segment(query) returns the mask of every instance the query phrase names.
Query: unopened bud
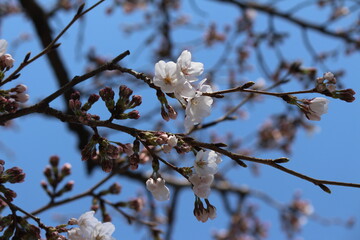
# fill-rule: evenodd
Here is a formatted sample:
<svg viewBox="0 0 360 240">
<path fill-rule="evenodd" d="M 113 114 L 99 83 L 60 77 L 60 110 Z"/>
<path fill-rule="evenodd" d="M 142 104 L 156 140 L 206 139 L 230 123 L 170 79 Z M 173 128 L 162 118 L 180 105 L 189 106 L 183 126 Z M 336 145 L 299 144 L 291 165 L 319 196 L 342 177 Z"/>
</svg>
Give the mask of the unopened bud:
<svg viewBox="0 0 360 240">
<path fill-rule="evenodd" d="M 133 94 L 132 99 L 129 104 L 129 108 L 134 108 L 142 104 L 142 97 L 139 95 L 134 95 Z"/>
<path fill-rule="evenodd" d="M 93 104 L 99 100 L 100 96 L 96 94 L 91 94 L 88 99 L 88 103 L 92 105 Z"/>
<path fill-rule="evenodd" d="M 74 185 L 74 181 L 72 180 L 68 182 L 67 183 L 64 187 L 64 190 L 67 191 L 71 191 L 72 190 Z"/>
<path fill-rule="evenodd" d="M 78 224 L 78 220 L 76 218 L 72 218 L 68 221 L 68 225 L 77 225 Z"/>
<path fill-rule="evenodd" d="M 55 156 L 51 156 L 49 160 L 50 165 L 53 167 L 57 167 L 59 163 L 59 157 L 54 155 Z"/>
<path fill-rule="evenodd" d="M 72 93 L 70 97 L 71 99 L 75 100 L 79 100 L 80 98 L 80 92 L 78 91 L 76 91 Z"/>
<path fill-rule="evenodd" d="M 140 117 L 139 111 L 137 110 L 133 110 L 127 114 L 129 119 L 139 119 Z"/>
<path fill-rule="evenodd" d="M 120 184 L 116 183 L 115 183 L 111 185 L 109 189 L 109 192 L 112 194 L 118 194 L 120 193 L 122 188 Z"/>
<path fill-rule="evenodd" d="M 169 115 L 168 114 L 164 108 L 162 106 L 161 111 L 161 115 L 162 117 L 165 121 L 169 121 L 170 119 Z"/>
<path fill-rule="evenodd" d="M 102 158 L 101 165 L 103 171 L 108 173 L 112 171 L 113 167 L 113 160 L 108 158 L 104 158 L 103 160 Z"/>
<path fill-rule="evenodd" d="M 176 119 L 178 114 L 177 113 L 173 107 L 169 105 L 166 105 L 166 107 L 168 111 L 168 115 L 171 119 L 175 120 Z"/>
<path fill-rule="evenodd" d="M 128 99 L 131 95 L 132 95 L 133 91 L 125 85 L 121 85 L 119 88 L 119 94 L 120 98 Z"/>
<path fill-rule="evenodd" d="M 52 167 L 48 166 L 44 169 L 44 173 L 43 171 L 44 175 L 48 178 L 51 178 L 52 173 L 51 168 Z"/>
<path fill-rule="evenodd" d="M 27 90 L 27 86 L 22 84 L 20 84 L 16 86 L 13 90 L 14 92 L 21 93 L 25 92 Z"/>
<path fill-rule="evenodd" d="M 71 169 L 72 167 L 70 163 L 66 163 L 62 166 L 61 171 L 62 176 L 67 176 L 71 174 Z"/>
<path fill-rule="evenodd" d="M 17 167 L 13 167 L 13 168 L 8 169 L 4 172 L 7 176 L 8 181 L 11 183 L 19 183 L 23 182 L 25 178 L 25 174 L 22 169 L 21 169 Z"/>
<path fill-rule="evenodd" d="M 114 99 L 114 92 L 110 87 L 106 87 L 102 89 L 99 92 L 99 94 L 102 99 L 102 100 L 106 102 Z"/>
</svg>

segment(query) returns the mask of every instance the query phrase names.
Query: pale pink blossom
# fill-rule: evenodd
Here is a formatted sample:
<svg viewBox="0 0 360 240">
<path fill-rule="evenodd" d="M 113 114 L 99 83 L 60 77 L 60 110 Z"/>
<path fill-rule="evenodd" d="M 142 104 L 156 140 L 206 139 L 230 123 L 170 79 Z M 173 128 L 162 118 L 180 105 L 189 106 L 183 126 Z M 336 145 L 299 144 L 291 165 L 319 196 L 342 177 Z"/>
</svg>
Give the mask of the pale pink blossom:
<svg viewBox="0 0 360 240">
<path fill-rule="evenodd" d="M 153 178 L 149 178 L 146 182 L 146 186 L 147 188 L 152 194 L 155 199 L 159 201 L 164 201 L 169 200 L 170 196 L 170 192 L 168 187 L 166 186 L 165 185 L 165 180 L 162 178 L 157 178 L 155 181 Z"/>
<path fill-rule="evenodd" d="M 180 73 L 184 76 L 187 81 L 192 82 L 197 80 L 197 77 L 203 73 L 204 69 L 203 63 L 198 62 L 194 62 L 190 61 L 192 60 L 191 54 L 188 50 L 184 50 L 181 54 L 177 60 L 177 65 L 180 69 Z"/>
<path fill-rule="evenodd" d="M 115 226 L 109 222 L 105 223 L 101 223 L 98 219 L 94 217 L 94 211 L 90 211 L 83 214 L 77 219 L 72 219 L 68 222 L 71 224 L 76 224 L 80 227 L 76 228 L 73 228 L 68 231 L 68 238 L 71 240 L 113 240 L 115 239 L 111 236 L 115 229 Z"/>
<path fill-rule="evenodd" d="M 164 62 L 162 60 L 155 64 L 155 75 L 153 79 L 154 86 L 155 85 L 159 87 L 160 87 L 163 92 L 167 93 L 171 93 L 175 92 L 176 88 L 181 85 L 184 84 L 185 80 L 179 73 L 177 67 L 176 63 L 172 62 L 173 61 L 168 62 Z"/>
<path fill-rule="evenodd" d="M 207 96 L 203 96 L 203 93 L 207 92 L 208 93 L 212 93 L 212 89 L 210 85 L 206 85 L 203 83 L 207 80 L 205 79 L 201 81 L 196 91 L 193 91 L 192 97 L 187 98 L 187 104 L 185 112 L 186 114 L 184 125 L 187 132 L 196 124 L 198 124 L 202 122 L 203 118 L 204 118 L 210 115 L 212 103 L 213 103 L 213 99 L 211 97 Z"/>
<path fill-rule="evenodd" d="M 308 106 L 307 110 L 305 113 L 306 117 L 310 120 L 318 121 L 321 119 L 321 115 L 327 113 L 329 100 L 325 98 L 321 97 L 317 97 L 315 98 L 310 100 L 306 103 Z"/>
<path fill-rule="evenodd" d="M 177 146 L 178 140 L 175 135 L 172 135 L 168 137 L 168 139 L 167 144 L 172 147 L 173 147 Z"/>
<path fill-rule="evenodd" d="M 218 164 L 222 161 L 218 154 L 214 151 L 213 150 L 209 150 L 203 151 L 205 150 L 200 150 L 197 154 L 195 159 L 194 168 L 197 174 L 202 175 L 215 174 L 218 170 Z"/>
<path fill-rule="evenodd" d="M 211 191 L 211 185 L 214 179 L 214 175 L 210 174 L 206 175 L 193 174 L 189 177 L 189 181 L 193 184 L 193 190 L 196 195 L 201 198 L 207 198 L 209 195 Z"/>
</svg>

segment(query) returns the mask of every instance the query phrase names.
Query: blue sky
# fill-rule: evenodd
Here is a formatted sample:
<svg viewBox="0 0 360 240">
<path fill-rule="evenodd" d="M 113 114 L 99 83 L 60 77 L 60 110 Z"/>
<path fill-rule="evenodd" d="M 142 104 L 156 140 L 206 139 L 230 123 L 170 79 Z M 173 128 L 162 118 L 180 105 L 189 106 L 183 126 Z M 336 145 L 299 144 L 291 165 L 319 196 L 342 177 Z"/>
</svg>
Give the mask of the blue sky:
<svg viewBox="0 0 360 240">
<path fill-rule="evenodd" d="M 83 191 L 107 175 L 99 170 L 90 178 L 85 175 L 74 135 L 68 133 L 62 122 L 35 114 L 14 121 L 14 128 L 2 129 L 0 159 L 6 160 L 6 167 L 19 166 L 26 172 L 26 182 L 12 186 L 19 193 L 15 203 L 30 211 L 34 210 L 47 203 L 47 197 L 40 187 L 40 182 L 43 178 L 42 171 L 51 155 L 60 155 L 61 163 L 70 162 L 73 167 L 73 174 L 68 179 L 76 180 L 73 194 Z M 310 136 L 301 131 L 294 145 L 290 161 L 285 166 L 315 178 L 360 183 L 358 172 L 360 167 L 358 159 L 360 110 L 358 100 L 350 104 L 340 101 L 331 100 L 328 114 L 324 115 L 321 121 L 315 123 L 319 131 Z M 139 21 L 143 14 L 139 12 L 124 17 L 119 10 L 109 17 L 104 17 L 104 8 L 110 4 L 106 2 L 89 14 L 84 22 L 75 24 L 62 38 L 61 53 L 72 76 L 84 73 L 85 62 L 82 58 L 86 53 L 87 47 L 96 46 L 97 51 L 110 58 L 128 49 L 134 54 L 123 61 L 127 66 L 137 70 L 144 69 L 153 70 L 150 52 L 141 52 L 141 39 L 150 34 L 150 30 L 124 37 L 120 30 L 123 24 Z M 267 193 L 280 202 L 289 203 L 295 191 L 301 190 L 303 197 L 311 201 L 317 214 L 324 217 L 346 219 L 352 216 L 359 219 L 359 212 L 360 189 L 328 186 L 333 190 L 331 195 L 325 193 L 312 184 L 263 165 L 260 177 L 253 177 L 248 169 L 235 168 L 230 175 L 236 184 L 244 185 Z M 174 239 L 195 238 L 209 239 L 212 231 L 226 226 L 228 221 L 221 208 L 219 197 L 214 193 L 209 197 L 218 209 L 218 218 L 205 224 L 197 222 L 192 213 L 193 207 L 193 195 L 190 189 L 181 195 L 181 206 L 178 210 Z M 23 70 L 20 78 L 12 84 L 24 83 L 29 87 L 30 105 L 57 89 L 45 58 L 41 58 Z M 249 110 L 250 116 L 248 120 L 237 121 L 220 125 L 224 131 L 238 128 L 238 134 L 245 135 L 261 125 L 268 115 L 282 111 L 283 105 L 280 100 L 265 96 L 263 103 L 254 106 Z M 309 221 L 301 234 L 304 239 L 359 239 L 360 229 L 357 223 L 351 230 L 336 226 L 324 226 L 315 221 Z M 359 73 L 358 69 L 359 53 L 349 57 L 340 56 L 336 61 L 331 60 L 328 64 L 330 68 L 345 68 L 348 72 L 342 79 L 348 87 L 360 93 Z M 59 208 L 55 208 L 39 216 L 48 224 L 55 223 L 54 216 L 61 216 L 66 220 L 71 217 L 77 217 L 88 209 L 91 199 L 87 198 Z M 305 66 L 311 65 L 310 57 L 301 45 L 298 32 L 291 30 L 291 25 L 280 21 L 279 26 L 293 36 L 289 42 L 283 45 L 282 49 L 290 59 L 302 59 Z M 10 43 L 22 33 L 32 33 L 32 27 L 24 17 L 11 17 L 3 21 L 0 38 L 7 39 Z M 220 21 L 219 26 L 223 23 L 230 23 L 238 11 L 228 7 L 219 13 L 217 4 L 210 2 L 198 4 L 207 15 L 195 16 L 195 20 L 203 23 L 215 17 Z M 259 206 L 259 214 L 271 227 L 268 239 L 286 239 L 280 230 L 278 212 L 257 199 L 250 200 Z M 126 221 L 120 216 L 115 214 L 113 219 L 116 227 L 115 238 L 120 239 L 146 239 L 144 233 L 139 236 L 136 228 L 127 226 Z M 183 44 L 194 50 L 193 57 L 205 64 L 205 70 L 214 64 L 214 60 L 219 55 L 219 50 Z M 40 45 L 34 35 L 32 40 L 21 45 L 15 49 L 10 45 L 7 52 L 12 53 L 18 64 L 29 50 L 35 55 L 40 49 Z M 144 193 L 144 188 L 137 184 L 132 184 L 124 178 L 117 178 L 123 188 L 123 192 L 117 198 L 126 200 L 139 193 Z M 340 43 L 327 39 L 318 34 L 311 34 L 314 44 L 320 48 L 326 48 Z M 178 42 L 185 42 L 202 36 L 189 30 L 173 35 Z M 72 16 L 68 14 L 60 14 L 51 25 L 59 32 Z M 153 91 L 136 89 L 136 94 L 142 94 L 144 104 L 139 108 L 140 112 L 145 110 L 151 103 L 146 104 L 146 100 Z M 251 81 L 263 76 L 260 70 L 256 69 L 245 77 Z M 81 28 L 85 31 L 83 47 L 78 50 L 77 39 Z M 283 153 L 261 152 L 257 157 L 281 157 Z M 259 22 L 257 27 L 261 29 L 266 18 L 259 14 Z M 191 16 L 194 11 L 186 0 L 185 8 Z M 55 101 L 53 106 L 62 108 L 62 101 Z M 178 122 L 165 124 L 169 128 L 174 128 Z M 224 164 L 231 160 L 224 158 Z M 307 12 L 311 15 L 315 10 Z M 119 137 L 125 141 L 130 139 Z M 220 81 L 219 88 L 223 87 Z M 315 95 L 306 95 L 310 98 Z"/>
</svg>

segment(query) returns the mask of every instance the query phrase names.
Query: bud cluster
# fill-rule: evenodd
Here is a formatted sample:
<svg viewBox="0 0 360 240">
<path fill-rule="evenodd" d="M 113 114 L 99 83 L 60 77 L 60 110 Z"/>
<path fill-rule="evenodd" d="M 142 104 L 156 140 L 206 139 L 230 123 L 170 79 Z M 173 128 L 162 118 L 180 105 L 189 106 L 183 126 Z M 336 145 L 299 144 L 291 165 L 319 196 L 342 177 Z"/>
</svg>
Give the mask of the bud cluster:
<svg viewBox="0 0 360 240">
<path fill-rule="evenodd" d="M 207 208 L 205 209 L 201 200 L 200 200 L 197 196 L 194 204 L 195 206 L 193 211 L 194 215 L 198 221 L 205 222 L 209 219 L 211 219 L 212 220 L 216 218 L 216 208 L 212 205 L 210 203 L 207 199 L 205 201 L 207 205 Z"/>
<path fill-rule="evenodd" d="M 25 93 L 27 89 L 27 85 L 20 84 L 15 87 L 10 89 L 11 90 L 0 90 L 0 113 L 11 113 L 15 112 L 18 108 L 19 107 L 19 103 L 24 103 L 29 99 L 29 95 Z"/>
<path fill-rule="evenodd" d="M 41 239 L 40 233 L 40 229 L 37 227 L 31 224 L 24 218 L 12 213 L 0 219 L 0 229 L 1 233 L 3 231 L 2 239 Z"/>
<path fill-rule="evenodd" d="M 0 70 L 4 72 L 7 71 L 11 68 L 12 68 L 15 61 L 10 54 L 6 53 L 6 49 L 8 44 L 6 40 L 2 39 L 0 39 Z"/>
<path fill-rule="evenodd" d="M 349 89 L 337 90 L 336 87 L 336 79 L 333 73 L 329 72 L 325 73 L 324 73 L 323 77 L 321 77 L 317 78 L 316 83 L 316 91 L 325 95 L 333 98 L 340 99 L 347 102 L 353 102 L 355 99 L 354 94 L 355 96 L 355 92 L 353 89 Z"/>
<path fill-rule="evenodd" d="M 140 118 L 139 111 L 135 110 L 125 113 L 126 110 L 134 108 L 141 105 L 142 101 L 142 97 L 138 95 L 133 95 L 130 101 L 130 96 L 132 95 L 133 91 L 125 85 L 121 85 L 119 88 L 119 98 L 116 103 L 114 99 L 115 93 L 110 87 L 106 87 L 100 90 L 99 94 L 102 100 L 104 101 L 107 108 L 112 115 L 112 118 L 117 119 L 136 119 Z"/>
<path fill-rule="evenodd" d="M 13 184 L 15 183 L 19 183 L 24 182 L 25 176 L 25 174 L 22 169 L 21 169 L 17 167 L 13 167 L 9 169 L 5 170 L 4 168 L 5 162 L 6 161 L 0 160 L 0 184 L 3 184 L 8 182 Z"/>
<path fill-rule="evenodd" d="M 294 199 L 287 208 L 285 208 L 281 215 L 281 220 L 283 229 L 287 232 L 289 236 L 293 235 L 301 230 L 302 226 L 306 224 L 308 216 L 310 216 L 314 211 L 313 206 L 308 201 L 301 199 L 297 194 Z"/>
<path fill-rule="evenodd" d="M 87 102 L 83 105 L 82 104 L 80 100 L 80 92 L 76 91 L 77 92 L 72 93 L 69 101 L 69 105 L 70 109 L 74 112 L 75 115 L 79 117 L 79 121 L 83 123 L 87 123 L 90 120 L 100 120 L 99 116 L 87 113 L 87 111 L 91 109 L 92 105 L 99 100 L 99 96 L 95 94 L 90 95 Z"/>
<path fill-rule="evenodd" d="M 101 137 L 97 135 L 94 135 L 90 140 L 87 145 L 83 148 L 81 152 L 82 158 L 83 161 L 90 160 L 98 160 L 104 172 L 111 172 L 114 166 L 114 161 L 118 159 L 119 159 L 120 154 L 124 152 L 125 150 L 124 149 L 125 145 L 120 143 L 116 143 L 118 144 L 117 146 L 112 144 L 105 138 Z M 97 150 L 97 146 L 98 144 L 98 148 Z"/>
<path fill-rule="evenodd" d="M 66 183 L 62 188 L 58 189 L 59 185 L 63 181 L 65 177 L 69 176 L 71 173 L 71 169 L 72 167 L 70 163 L 66 163 L 59 168 L 59 164 L 60 160 L 58 156 L 51 156 L 49 160 L 49 165 L 44 169 L 43 173 L 46 178 L 46 182 L 45 180 L 41 181 L 41 186 L 48 195 L 50 197 L 53 199 L 56 197 L 62 196 L 63 194 L 72 190 L 74 185 L 74 181 L 71 180 Z"/>
</svg>

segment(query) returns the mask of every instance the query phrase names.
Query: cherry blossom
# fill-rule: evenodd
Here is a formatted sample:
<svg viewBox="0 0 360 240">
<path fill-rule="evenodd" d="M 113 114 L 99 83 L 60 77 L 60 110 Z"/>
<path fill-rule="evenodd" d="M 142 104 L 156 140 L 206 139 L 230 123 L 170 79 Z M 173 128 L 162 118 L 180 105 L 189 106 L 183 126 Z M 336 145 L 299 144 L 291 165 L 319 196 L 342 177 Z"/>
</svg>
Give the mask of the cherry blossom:
<svg viewBox="0 0 360 240">
<path fill-rule="evenodd" d="M 71 219 L 70 222 L 77 224 L 80 228 L 73 228 L 68 231 L 68 238 L 71 240 L 115 240 L 111 235 L 115 230 L 115 226 L 109 222 L 105 223 L 101 223 L 98 219 L 94 217 L 95 211 L 90 211 L 83 214 L 77 219 Z"/>
<path fill-rule="evenodd" d="M 165 186 L 165 180 L 162 178 L 157 178 L 155 181 L 153 178 L 149 178 L 146 182 L 146 186 L 149 191 L 150 191 L 155 199 L 159 201 L 164 201 L 169 200 L 170 196 L 170 192 L 168 188 L 168 187 Z"/>
<path fill-rule="evenodd" d="M 214 174 L 218 171 L 218 167 L 217 165 L 222 161 L 219 156 L 215 151 L 209 150 L 205 150 L 207 151 L 200 150 L 197 154 L 195 159 L 194 168 L 197 174 L 201 175 Z"/>
<path fill-rule="evenodd" d="M 329 100 L 325 98 L 321 97 L 316 97 L 306 102 L 306 103 L 308 106 L 307 110 L 305 113 L 306 116 L 309 120 L 318 121 L 321 119 L 321 115 L 327 113 L 328 109 L 328 104 Z"/>
<path fill-rule="evenodd" d="M 206 85 L 203 83 L 207 80 L 205 79 L 201 81 L 199 85 L 197 90 L 193 92 L 192 97 L 188 98 L 187 100 L 187 104 L 185 112 L 186 114 L 184 125 L 187 132 L 190 131 L 193 126 L 202 122 L 203 118 L 204 118 L 210 115 L 212 103 L 213 103 L 213 99 L 211 97 L 201 95 L 205 92 L 209 92 L 208 93 L 212 92 L 212 89 L 210 85 Z"/>
<path fill-rule="evenodd" d="M 203 63 L 197 62 L 192 62 L 191 59 L 191 54 L 188 50 L 184 50 L 181 54 L 177 60 L 177 64 L 179 68 L 181 73 L 185 78 L 186 80 L 190 82 L 197 81 L 197 77 L 203 73 L 204 69 Z"/>
<path fill-rule="evenodd" d="M 210 187 L 214 179 L 214 175 L 210 174 L 205 175 L 193 174 L 189 177 L 189 181 L 193 184 L 193 190 L 196 195 L 201 198 L 207 198 L 209 195 L 211 191 L 211 189 Z"/>
<path fill-rule="evenodd" d="M 155 75 L 153 79 L 153 83 L 157 86 L 161 88 L 161 90 L 165 92 L 166 93 L 171 93 L 175 92 L 175 90 L 180 84 L 180 86 L 184 84 L 185 80 L 178 72 L 177 66 L 175 62 L 169 61 L 171 62 L 164 62 L 162 60 L 155 64 Z"/>
</svg>

